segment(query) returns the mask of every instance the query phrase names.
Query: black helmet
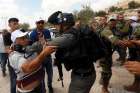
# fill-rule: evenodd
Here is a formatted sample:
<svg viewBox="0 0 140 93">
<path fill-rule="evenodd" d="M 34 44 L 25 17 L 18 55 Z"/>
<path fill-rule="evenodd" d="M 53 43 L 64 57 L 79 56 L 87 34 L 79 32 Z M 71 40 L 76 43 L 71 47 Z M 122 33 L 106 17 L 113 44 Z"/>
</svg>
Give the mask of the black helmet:
<svg viewBox="0 0 140 93">
<path fill-rule="evenodd" d="M 48 18 L 48 22 L 52 24 L 57 24 L 55 25 L 59 24 L 72 25 L 74 25 L 75 24 L 74 17 L 72 13 L 63 13 L 60 11 L 58 11 L 54 13 Z"/>
</svg>

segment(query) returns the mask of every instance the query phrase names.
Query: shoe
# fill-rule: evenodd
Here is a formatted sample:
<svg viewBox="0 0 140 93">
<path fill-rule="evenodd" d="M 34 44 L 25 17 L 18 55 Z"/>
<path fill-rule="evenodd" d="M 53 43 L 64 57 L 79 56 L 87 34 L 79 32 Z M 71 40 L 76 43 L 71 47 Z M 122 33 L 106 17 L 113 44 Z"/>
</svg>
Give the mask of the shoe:
<svg viewBox="0 0 140 93">
<path fill-rule="evenodd" d="M 102 89 L 101 93 L 110 93 L 108 89 L 102 88 Z"/>
<path fill-rule="evenodd" d="M 3 78 L 4 77 L 6 77 L 6 72 L 4 70 L 2 73 Z"/>
<path fill-rule="evenodd" d="M 54 93 L 53 88 L 54 87 L 50 86 L 47 88 L 49 89 L 49 93 Z"/>
</svg>

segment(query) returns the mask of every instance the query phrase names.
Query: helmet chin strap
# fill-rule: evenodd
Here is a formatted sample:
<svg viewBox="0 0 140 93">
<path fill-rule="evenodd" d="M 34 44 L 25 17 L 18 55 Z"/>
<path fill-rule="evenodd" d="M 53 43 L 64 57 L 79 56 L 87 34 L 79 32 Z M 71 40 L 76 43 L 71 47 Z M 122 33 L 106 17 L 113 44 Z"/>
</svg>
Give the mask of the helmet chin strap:
<svg viewBox="0 0 140 93">
<path fill-rule="evenodd" d="M 59 31 L 61 35 L 64 31 L 64 28 L 62 23 L 60 26 L 60 30 Z"/>
</svg>

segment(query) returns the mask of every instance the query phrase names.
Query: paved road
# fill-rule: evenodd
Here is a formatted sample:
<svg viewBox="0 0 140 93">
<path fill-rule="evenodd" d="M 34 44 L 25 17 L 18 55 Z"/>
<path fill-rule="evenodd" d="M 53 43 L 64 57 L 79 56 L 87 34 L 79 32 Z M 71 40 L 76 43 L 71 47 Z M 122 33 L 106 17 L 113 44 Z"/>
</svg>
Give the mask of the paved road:
<svg viewBox="0 0 140 93">
<path fill-rule="evenodd" d="M 125 69 L 125 68 L 118 66 L 117 65 L 114 61 L 114 66 L 112 68 L 113 75 L 111 79 L 109 87 L 110 93 L 131 93 L 133 92 L 128 92 L 123 89 L 123 87 L 124 85 L 128 85 L 132 83 L 134 79 L 134 76 L 131 74 L 126 70 Z M 55 67 L 53 67 L 54 71 L 53 85 L 55 93 L 67 93 L 68 88 L 70 80 L 70 72 L 65 71 L 64 67 L 63 70 L 64 68 L 64 88 L 61 87 L 61 82 L 59 82 L 57 81 L 58 75 L 57 68 Z M 1 75 L 1 72 L 0 74 L 0 93 L 9 93 L 9 78 L 8 74 L 4 79 Z M 100 68 L 96 68 L 97 74 L 96 81 L 93 86 L 90 93 L 101 93 L 101 85 L 99 83 L 101 68 L 99 67 Z M 115 53 L 114 57 L 117 58 L 117 56 Z M 97 64 L 95 64 L 95 67 L 97 67 Z"/>
</svg>

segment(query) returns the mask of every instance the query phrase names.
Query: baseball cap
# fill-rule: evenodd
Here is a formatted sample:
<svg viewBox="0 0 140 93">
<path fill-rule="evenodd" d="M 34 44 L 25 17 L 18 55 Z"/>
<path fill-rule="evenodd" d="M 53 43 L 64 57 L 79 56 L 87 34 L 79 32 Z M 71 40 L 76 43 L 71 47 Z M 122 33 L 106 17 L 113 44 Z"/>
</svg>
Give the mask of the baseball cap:
<svg viewBox="0 0 140 93">
<path fill-rule="evenodd" d="M 41 18 L 38 18 L 36 21 L 36 23 L 45 23 L 45 20 Z"/>
<path fill-rule="evenodd" d="M 138 19 L 137 16 L 132 16 L 128 19 L 135 21 L 139 20 Z"/>
<path fill-rule="evenodd" d="M 23 32 L 19 30 L 15 30 L 17 31 L 12 32 L 11 37 L 12 42 L 15 42 L 16 39 L 27 35 L 29 33 L 27 32 Z"/>
<path fill-rule="evenodd" d="M 110 16 L 108 20 L 110 21 L 114 21 L 118 19 L 117 18 L 116 16 Z"/>
</svg>

